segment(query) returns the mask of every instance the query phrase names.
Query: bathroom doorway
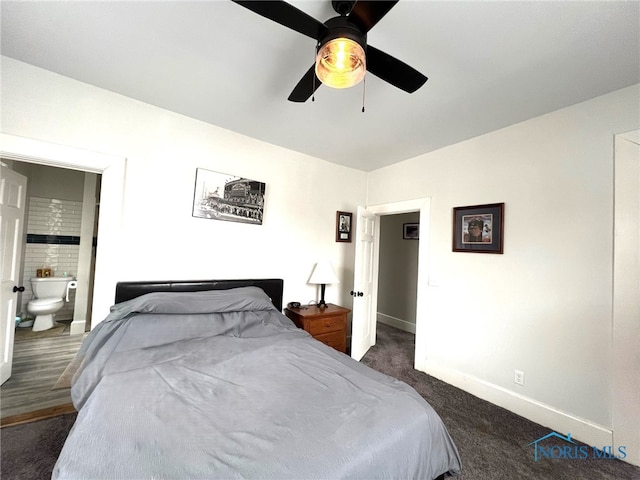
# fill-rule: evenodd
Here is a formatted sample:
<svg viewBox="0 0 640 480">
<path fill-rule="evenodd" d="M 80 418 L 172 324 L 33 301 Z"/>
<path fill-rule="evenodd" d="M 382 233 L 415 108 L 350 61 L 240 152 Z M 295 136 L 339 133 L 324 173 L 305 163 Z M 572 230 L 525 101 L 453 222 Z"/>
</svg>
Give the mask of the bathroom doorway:
<svg viewBox="0 0 640 480">
<path fill-rule="evenodd" d="M 24 288 L 24 292 L 17 296 L 17 316 L 24 320 L 16 328 L 13 352 L 13 374 L 0 388 L 3 400 L 1 411 L 2 421 L 33 415 L 37 418 L 40 413 L 70 403 L 69 389 L 54 388 L 60 377 L 82 343 L 86 331 L 90 330 L 98 223 L 101 174 L 14 160 L 3 159 L 11 168 L 27 178 L 24 226 L 19 282 Z M 52 276 L 77 277 L 84 288 L 70 291 L 69 301 L 55 316 L 54 328 L 34 333 L 30 326 L 30 316 L 25 305 L 33 298 L 30 279 L 37 276 L 40 269 L 42 275 L 47 268 Z"/>
<path fill-rule="evenodd" d="M 26 305 L 34 297 L 29 279 L 37 276 L 38 272 L 60 277 L 75 277 L 78 281 L 78 289 L 70 293 L 69 301 L 56 315 L 56 319 L 70 327 L 72 334 L 80 334 L 90 330 L 93 283 L 95 271 L 95 253 L 97 238 L 101 174 L 32 163 L 12 161 L 12 169 L 28 178 L 23 251 L 20 280 L 25 289 L 18 299 L 17 312 L 21 318 L 29 320 Z"/>
</svg>

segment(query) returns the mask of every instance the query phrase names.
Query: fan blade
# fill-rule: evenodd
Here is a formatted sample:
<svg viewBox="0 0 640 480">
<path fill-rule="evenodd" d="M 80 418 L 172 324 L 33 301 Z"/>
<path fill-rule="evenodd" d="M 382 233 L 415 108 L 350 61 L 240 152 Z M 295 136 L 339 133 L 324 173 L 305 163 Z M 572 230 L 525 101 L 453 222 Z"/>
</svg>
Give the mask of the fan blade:
<svg viewBox="0 0 640 480">
<path fill-rule="evenodd" d="M 300 33 L 316 40 L 328 29 L 325 25 L 309 15 L 284 1 L 255 1 L 231 0 L 255 13 Z"/>
<path fill-rule="evenodd" d="M 399 0 L 381 1 L 370 1 L 359 0 L 355 4 L 348 16 L 348 20 L 357 25 L 363 33 L 367 33 L 371 28 L 381 20 L 398 1 Z"/>
<path fill-rule="evenodd" d="M 288 98 L 289 101 L 296 102 L 304 102 L 313 95 L 314 92 L 318 89 L 321 84 L 321 82 L 315 74 L 315 65 L 312 66 L 305 74 L 293 90 Z"/>
<path fill-rule="evenodd" d="M 409 93 L 413 93 L 425 83 L 428 78 L 410 66 L 386 53 L 370 45 L 367 46 L 366 61 L 367 71 L 373 74 L 396 87 Z"/>
</svg>

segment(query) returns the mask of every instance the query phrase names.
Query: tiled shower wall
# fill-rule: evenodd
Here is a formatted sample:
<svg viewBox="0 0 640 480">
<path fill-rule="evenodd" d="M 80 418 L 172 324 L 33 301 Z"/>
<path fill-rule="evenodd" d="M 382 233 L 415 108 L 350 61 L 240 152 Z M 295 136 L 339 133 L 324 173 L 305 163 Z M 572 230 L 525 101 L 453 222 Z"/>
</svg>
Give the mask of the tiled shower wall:
<svg viewBox="0 0 640 480">
<path fill-rule="evenodd" d="M 53 276 L 75 276 L 78 267 L 79 245 L 81 228 L 82 202 L 34 197 L 29 197 L 28 216 L 26 228 L 27 234 L 27 243 L 24 258 L 24 283 L 25 291 L 22 295 L 20 310 L 24 316 L 27 312 L 26 305 L 34 297 L 29 279 L 36 276 L 37 268 L 50 268 Z M 73 315 L 75 296 L 75 290 L 70 290 L 70 300 L 54 317 L 58 320 L 73 320 Z"/>
</svg>

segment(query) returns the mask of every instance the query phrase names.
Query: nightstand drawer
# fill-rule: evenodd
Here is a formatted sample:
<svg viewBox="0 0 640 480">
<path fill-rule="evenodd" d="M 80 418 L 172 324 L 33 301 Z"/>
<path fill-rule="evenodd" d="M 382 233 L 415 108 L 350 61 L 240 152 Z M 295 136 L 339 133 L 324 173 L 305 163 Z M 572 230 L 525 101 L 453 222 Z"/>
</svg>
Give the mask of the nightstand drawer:
<svg viewBox="0 0 640 480">
<path fill-rule="evenodd" d="M 346 329 L 346 315 L 341 316 L 336 316 L 318 319 L 311 323 L 309 327 L 309 333 L 314 336 L 331 332 L 341 332 Z"/>
<path fill-rule="evenodd" d="M 346 352 L 346 340 L 345 335 L 343 331 L 339 331 L 330 333 L 318 335 L 314 335 L 315 339 L 335 349 L 344 353 Z"/>
</svg>

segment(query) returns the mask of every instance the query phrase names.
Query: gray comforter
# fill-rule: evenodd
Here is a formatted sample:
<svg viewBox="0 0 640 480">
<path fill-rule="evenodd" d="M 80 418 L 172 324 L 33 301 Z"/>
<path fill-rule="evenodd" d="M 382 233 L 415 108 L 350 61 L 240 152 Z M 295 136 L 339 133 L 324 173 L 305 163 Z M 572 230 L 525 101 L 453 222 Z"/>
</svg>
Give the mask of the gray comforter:
<svg viewBox="0 0 640 480">
<path fill-rule="evenodd" d="M 383 478 L 433 478 L 445 472 L 459 474 L 460 464 L 457 450 L 438 415 L 411 387 L 371 369 L 313 339 L 276 310 L 262 290 L 250 287 L 230 290 L 188 293 L 154 293 L 114 306 L 110 315 L 91 332 L 78 354 L 81 364 L 73 379 L 72 398 L 79 414 L 53 471 L 53 479 L 177 479 L 290 478 L 294 479 Z"/>
</svg>

